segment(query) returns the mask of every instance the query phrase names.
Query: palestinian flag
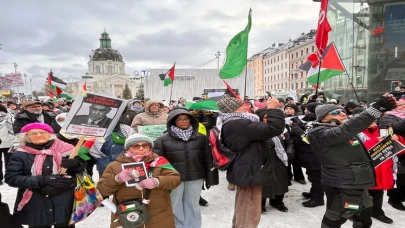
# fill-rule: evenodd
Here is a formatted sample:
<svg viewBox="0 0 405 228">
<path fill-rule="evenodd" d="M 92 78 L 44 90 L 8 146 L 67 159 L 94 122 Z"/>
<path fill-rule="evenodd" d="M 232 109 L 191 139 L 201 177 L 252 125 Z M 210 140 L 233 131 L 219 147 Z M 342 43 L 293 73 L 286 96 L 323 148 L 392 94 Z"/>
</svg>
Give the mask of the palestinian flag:
<svg viewBox="0 0 405 228">
<path fill-rule="evenodd" d="M 225 93 L 225 94 L 229 94 L 228 95 L 237 99 L 241 100 L 241 99 L 235 92 L 228 83 L 224 80 L 223 81 L 225 84 L 227 88 L 227 89 Z"/>
<path fill-rule="evenodd" d="M 72 100 L 73 98 L 62 90 L 62 89 L 56 86 L 56 95 L 59 97 L 66 98 L 66 100 Z"/>
<path fill-rule="evenodd" d="M 324 52 L 322 61 L 320 66 L 318 61 L 312 59 L 308 61 L 299 67 L 301 69 L 307 71 L 307 79 L 309 84 L 312 85 L 317 84 L 318 80 L 318 71 L 319 73 L 319 83 L 327 80 L 328 79 L 343 73 L 346 70 L 338 54 L 338 52 L 334 43 L 330 43 L 326 48 Z M 320 72 L 319 70 L 320 67 Z"/>
<path fill-rule="evenodd" d="M 214 97 L 205 100 L 197 101 L 199 102 L 190 101 L 186 101 L 185 105 L 187 109 L 208 110 L 209 111 L 219 111 L 219 108 L 217 104 L 217 99 L 218 101 L 220 97 Z"/>
<path fill-rule="evenodd" d="M 172 165 L 170 164 L 166 158 L 160 156 L 158 157 L 151 163 L 150 162 L 150 167 L 158 167 L 163 169 L 167 169 L 171 170 L 176 171 Z"/>
<path fill-rule="evenodd" d="M 50 97 L 51 101 L 56 102 L 57 102 L 57 98 L 55 96 L 52 92 L 48 92 L 48 96 Z"/>
<path fill-rule="evenodd" d="M 359 210 L 359 205 L 350 204 L 346 202 L 345 203 L 344 208 L 350 210 Z"/>
<path fill-rule="evenodd" d="M 175 62 L 173 66 L 165 75 L 164 80 L 164 86 L 169 86 L 167 85 L 173 84 L 175 72 Z"/>
<path fill-rule="evenodd" d="M 66 84 L 68 84 L 61 79 L 57 77 L 53 76 L 53 72 L 51 70 L 48 74 L 48 85 L 51 87 L 58 87 L 63 90 L 66 89 Z"/>
<path fill-rule="evenodd" d="M 122 212 L 134 211 L 136 208 L 135 204 L 133 204 L 125 205 L 121 204 L 121 208 Z"/>
<path fill-rule="evenodd" d="M 86 161 L 89 160 L 91 160 L 91 157 L 88 155 L 91 148 L 94 145 L 95 141 L 96 140 L 88 140 L 83 143 L 83 144 L 80 148 L 78 152 L 78 156 L 82 159 Z"/>
</svg>

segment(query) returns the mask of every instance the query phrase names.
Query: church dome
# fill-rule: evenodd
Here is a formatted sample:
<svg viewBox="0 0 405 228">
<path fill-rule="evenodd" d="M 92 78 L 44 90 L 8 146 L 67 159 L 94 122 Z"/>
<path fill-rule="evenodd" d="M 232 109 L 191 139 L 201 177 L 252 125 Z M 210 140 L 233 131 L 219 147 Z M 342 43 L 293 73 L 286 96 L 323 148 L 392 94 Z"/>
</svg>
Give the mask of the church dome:
<svg viewBox="0 0 405 228">
<path fill-rule="evenodd" d="M 100 41 L 100 47 L 93 51 L 91 58 L 93 60 L 100 60 L 102 61 L 109 60 L 122 62 L 124 60 L 118 50 L 112 49 L 111 44 L 111 39 L 109 38 L 109 34 L 105 31 L 101 34 Z"/>
<path fill-rule="evenodd" d="M 117 50 L 110 48 L 97 48 L 97 49 L 93 51 L 92 58 L 92 60 L 102 60 L 102 61 L 106 60 L 119 61 L 123 61 L 121 54 Z"/>
</svg>

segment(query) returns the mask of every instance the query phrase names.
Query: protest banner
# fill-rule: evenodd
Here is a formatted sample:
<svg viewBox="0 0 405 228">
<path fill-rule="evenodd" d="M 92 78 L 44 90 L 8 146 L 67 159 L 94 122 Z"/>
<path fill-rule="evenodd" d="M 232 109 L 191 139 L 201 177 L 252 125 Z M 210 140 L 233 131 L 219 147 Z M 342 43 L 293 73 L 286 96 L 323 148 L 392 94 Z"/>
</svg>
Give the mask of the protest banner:
<svg viewBox="0 0 405 228">
<path fill-rule="evenodd" d="M 92 93 L 85 93 L 78 96 L 74 102 L 70 111 L 67 116 L 67 118 L 62 127 L 63 133 L 75 135 L 80 135 L 100 137 L 105 137 L 111 134 L 127 104 L 127 101 L 120 99 Z"/>
<path fill-rule="evenodd" d="M 167 128 L 166 125 L 150 125 L 146 126 L 139 126 L 138 129 L 138 133 L 145 135 L 151 138 L 153 141 L 160 137 L 162 135 L 163 135 Z"/>
<path fill-rule="evenodd" d="M 405 150 L 405 146 L 399 142 L 397 141 L 391 140 L 391 135 L 389 135 L 381 141 L 371 148 L 369 149 L 369 153 L 372 159 L 374 167 L 376 168 L 377 167 L 395 155 Z"/>
<path fill-rule="evenodd" d="M 135 170 L 139 172 L 140 176 L 132 180 L 126 182 L 126 186 L 130 187 L 131 186 L 135 186 L 137 182 L 138 183 L 143 180 L 148 179 L 147 171 L 146 170 L 145 163 L 143 162 L 136 162 L 132 163 L 128 163 L 122 164 L 122 169 L 125 170 Z"/>
<path fill-rule="evenodd" d="M 8 79 L 9 82 L 11 87 L 17 87 L 24 86 L 24 83 L 20 73 L 16 72 L 18 73 L 13 73 L 5 75 L 5 78 Z"/>
</svg>

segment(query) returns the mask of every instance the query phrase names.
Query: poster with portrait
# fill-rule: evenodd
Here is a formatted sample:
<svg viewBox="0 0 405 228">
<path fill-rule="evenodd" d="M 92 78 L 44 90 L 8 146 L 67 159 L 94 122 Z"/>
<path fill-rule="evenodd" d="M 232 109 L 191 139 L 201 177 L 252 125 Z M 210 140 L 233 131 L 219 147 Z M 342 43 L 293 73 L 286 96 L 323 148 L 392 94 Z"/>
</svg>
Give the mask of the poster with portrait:
<svg viewBox="0 0 405 228">
<path fill-rule="evenodd" d="M 114 98 L 103 95 L 87 92 L 86 95 L 80 95 L 75 100 L 64 124 L 63 125 L 62 129 L 66 134 L 91 136 L 100 137 L 106 137 L 112 132 L 116 124 L 117 124 L 122 113 L 125 109 L 127 105 L 127 101 L 122 99 Z"/>
<path fill-rule="evenodd" d="M 136 178 L 126 182 L 126 186 L 130 187 L 135 185 L 143 180 L 148 179 L 147 171 L 144 162 L 135 162 L 133 163 L 128 163 L 122 164 L 122 169 L 125 170 L 135 170 L 139 172 L 139 177 Z M 154 174 L 150 174 L 151 176 Z"/>
</svg>

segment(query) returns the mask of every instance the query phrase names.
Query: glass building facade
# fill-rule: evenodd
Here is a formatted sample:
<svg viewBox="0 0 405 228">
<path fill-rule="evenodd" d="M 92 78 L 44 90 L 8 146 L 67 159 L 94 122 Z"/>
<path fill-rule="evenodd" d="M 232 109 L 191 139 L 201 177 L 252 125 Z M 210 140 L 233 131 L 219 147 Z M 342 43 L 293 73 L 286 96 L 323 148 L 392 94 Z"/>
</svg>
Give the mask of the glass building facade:
<svg viewBox="0 0 405 228">
<path fill-rule="evenodd" d="M 405 84 L 405 0 L 329 0 L 328 17 L 332 30 L 329 34 L 329 42 L 334 42 L 336 45 L 347 72 L 325 81 L 323 85 L 326 95 L 330 98 L 334 98 L 344 102 L 351 100 L 357 100 L 369 102 L 380 96 L 386 92 L 397 89 L 397 82 L 399 81 Z"/>
</svg>

